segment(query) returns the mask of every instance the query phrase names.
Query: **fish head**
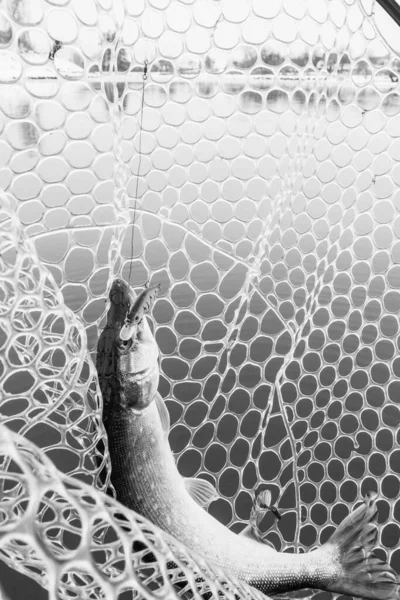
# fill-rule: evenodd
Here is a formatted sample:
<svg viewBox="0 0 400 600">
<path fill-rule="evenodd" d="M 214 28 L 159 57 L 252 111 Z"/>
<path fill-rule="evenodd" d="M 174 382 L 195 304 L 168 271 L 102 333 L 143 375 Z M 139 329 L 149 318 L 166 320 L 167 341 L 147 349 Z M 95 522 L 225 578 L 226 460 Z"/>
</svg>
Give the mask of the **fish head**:
<svg viewBox="0 0 400 600">
<path fill-rule="evenodd" d="M 126 328 L 126 320 L 137 300 L 129 284 L 118 278 L 113 281 L 109 294 L 110 304 L 107 326 L 113 328 L 113 363 L 117 384 L 120 406 L 129 410 L 137 416 L 152 402 L 157 391 L 159 379 L 159 350 L 146 317 L 136 320 Z M 120 334 L 125 331 L 125 335 Z"/>
</svg>

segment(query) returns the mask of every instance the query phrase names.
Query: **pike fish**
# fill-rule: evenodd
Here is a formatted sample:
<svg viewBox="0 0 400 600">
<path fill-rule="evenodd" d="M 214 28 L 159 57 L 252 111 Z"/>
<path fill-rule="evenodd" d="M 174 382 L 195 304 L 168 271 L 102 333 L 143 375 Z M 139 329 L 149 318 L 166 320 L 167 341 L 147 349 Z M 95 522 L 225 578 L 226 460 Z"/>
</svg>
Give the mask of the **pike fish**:
<svg viewBox="0 0 400 600">
<path fill-rule="evenodd" d="M 179 474 L 168 442 L 169 420 L 167 408 L 157 390 L 159 375 L 159 350 L 144 313 L 136 321 L 133 307 L 141 311 L 135 303 L 131 289 L 124 281 L 117 279 L 112 284 L 110 295 L 111 304 L 108 316 L 109 340 L 107 351 L 110 356 L 106 372 L 99 371 L 100 382 L 107 398 L 104 420 L 107 433 L 112 466 L 111 480 L 121 503 L 144 516 L 211 563 L 266 594 L 286 592 L 303 588 L 313 588 L 374 600 L 392 600 L 400 598 L 400 591 L 395 572 L 372 554 L 377 537 L 375 522 L 377 511 L 377 494 L 371 493 L 366 495 L 364 503 L 346 517 L 327 542 L 314 551 L 306 553 L 283 553 L 264 543 L 258 528 L 261 511 L 271 509 L 271 498 L 268 493 L 256 500 L 250 525 L 237 536 L 203 509 L 219 495 L 210 483 L 202 479 L 184 478 Z M 126 322 L 126 314 L 129 323 L 136 322 L 129 339 L 121 340 L 120 333 Z M 104 362 L 105 344 L 101 348 Z"/>
</svg>

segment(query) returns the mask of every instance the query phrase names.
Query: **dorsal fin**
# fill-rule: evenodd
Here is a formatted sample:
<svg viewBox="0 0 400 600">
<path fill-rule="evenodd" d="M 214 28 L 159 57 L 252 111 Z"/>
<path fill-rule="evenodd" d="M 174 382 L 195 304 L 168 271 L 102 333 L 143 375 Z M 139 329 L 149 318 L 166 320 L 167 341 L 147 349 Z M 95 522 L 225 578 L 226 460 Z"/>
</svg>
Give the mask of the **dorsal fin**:
<svg viewBox="0 0 400 600">
<path fill-rule="evenodd" d="M 209 482 L 203 479 L 193 478 L 188 478 L 184 480 L 184 484 L 187 491 L 190 495 L 200 506 L 204 507 L 214 500 L 218 498 L 218 494 L 213 485 Z"/>
<path fill-rule="evenodd" d="M 158 391 L 155 395 L 155 399 L 160 418 L 163 430 L 167 436 L 170 429 L 170 420 L 169 413 L 164 401 Z"/>
</svg>

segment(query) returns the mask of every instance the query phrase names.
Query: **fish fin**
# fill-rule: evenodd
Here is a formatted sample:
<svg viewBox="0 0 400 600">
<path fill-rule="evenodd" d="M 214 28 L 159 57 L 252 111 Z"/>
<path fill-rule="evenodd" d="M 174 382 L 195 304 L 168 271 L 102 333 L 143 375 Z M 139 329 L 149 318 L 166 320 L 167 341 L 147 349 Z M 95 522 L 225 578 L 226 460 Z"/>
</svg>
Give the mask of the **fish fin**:
<svg viewBox="0 0 400 600">
<path fill-rule="evenodd" d="M 377 515 L 377 493 L 370 493 L 365 496 L 364 504 L 348 515 L 327 542 L 321 547 L 319 551 L 328 551 L 335 562 L 339 562 L 337 576 L 323 588 L 328 591 L 335 592 L 369 600 L 394 600 L 400 598 L 400 589 L 395 571 L 387 564 L 373 555 L 373 551 L 377 538 L 377 529 L 374 521 Z"/>
<path fill-rule="evenodd" d="M 238 535 L 252 539 L 258 541 L 254 534 L 254 533 L 253 529 L 251 525 L 247 525 Z"/>
<path fill-rule="evenodd" d="M 188 478 L 184 480 L 184 484 L 187 491 L 190 495 L 199 505 L 204 507 L 214 500 L 218 498 L 218 494 L 213 485 L 209 482 L 203 479 L 195 478 Z"/>
<path fill-rule="evenodd" d="M 168 435 L 170 428 L 170 420 L 169 413 L 164 401 L 158 391 L 155 395 L 156 404 L 159 414 L 163 430 Z"/>
<path fill-rule="evenodd" d="M 257 540 L 261 543 L 265 545 L 266 545 L 271 548 L 276 552 L 276 548 L 275 548 L 274 544 L 265 538 L 261 538 L 263 539 Z"/>
<path fill-rule="evenodd" d="M 265 490 L 264 492 L 264 496 L 262 499 L 263 503 L 267 506 L 271 506 L 272 502 L 272 495 L 270 490 Z"/>
<path fill-rule="evenodd" d="M 276 551 L 275 546 L 268 540 L 260 535 L 260 536 L 257 535 L 252 526 L 253 525 L 248 525 L 241 531 L 239 535 L 243 536 L 270 547 Z"/>
</svg>

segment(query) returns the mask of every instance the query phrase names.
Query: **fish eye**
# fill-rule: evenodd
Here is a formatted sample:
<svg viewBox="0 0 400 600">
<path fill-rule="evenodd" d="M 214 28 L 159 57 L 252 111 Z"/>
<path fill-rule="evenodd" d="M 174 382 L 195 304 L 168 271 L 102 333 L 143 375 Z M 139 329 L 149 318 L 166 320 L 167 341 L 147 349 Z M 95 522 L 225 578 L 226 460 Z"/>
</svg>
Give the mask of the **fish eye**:
<svg viewBox="0 0 400 600">
<path fill-rule="evenodd" d="M 120 349 L 126 349 L 130 345 L 131 341 L 130 339 L 126 340 L 123 340 L 119 339 L 118 341 L 118 345 Z"/>
<path fill-rule="evenodd" d="M 135 320 L 136 323 L 139 319 L 139 315 L 136 315 L 134 320 Z"/>
</svg>

